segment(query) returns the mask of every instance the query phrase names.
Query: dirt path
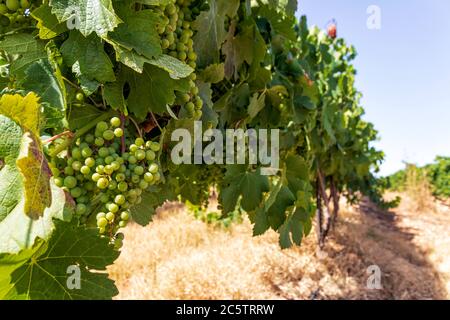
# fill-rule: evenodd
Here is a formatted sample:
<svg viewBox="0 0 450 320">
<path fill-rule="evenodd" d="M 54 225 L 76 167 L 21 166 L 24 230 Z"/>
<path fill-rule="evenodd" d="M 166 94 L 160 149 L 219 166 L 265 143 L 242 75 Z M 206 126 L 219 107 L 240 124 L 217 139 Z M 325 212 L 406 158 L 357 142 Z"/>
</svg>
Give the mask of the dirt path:
<svg viewBox="0 0 450 320">
<path fill-rule="evenodd" d="M 435 299 L 450 299 L 450 210 L 443 205 L 435 212 L 416 213 L 407 206 L 407 200 L 394 212 L 384 212 L 365 202 L 358 208 L 348 208 L 342 212 L 338 225 L 328 241 L 325 251 L 318 253 L 314 235 L 310 235 L 301 247 L 283 251 L 279 249 L 277 236 L 273 231 L 259 238 L 251 237 L 251 226 L 248 222 L 235 226 L 229 231 L 208 226 L 194 219 L 180 207 L 161 211 L 151 225 L 145 228 L 130 226 L 126 231 L 126 237 L 122 255 L 111 271 L 120 291 L 119 299 Z M 367 267 L 377 265 L 381 271 L 381 290 L 371 290 L 367 288 Z"/>
</svg>

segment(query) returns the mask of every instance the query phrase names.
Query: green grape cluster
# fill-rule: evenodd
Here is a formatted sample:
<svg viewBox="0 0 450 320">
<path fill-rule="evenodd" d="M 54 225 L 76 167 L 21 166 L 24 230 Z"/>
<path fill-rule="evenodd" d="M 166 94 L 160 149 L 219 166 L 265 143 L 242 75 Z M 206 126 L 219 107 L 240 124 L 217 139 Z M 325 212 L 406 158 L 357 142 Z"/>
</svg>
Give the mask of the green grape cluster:
<svg viewBox="0 0 450 320">
<path fill-rule="evenodd" d="M 199 170 L 193 187 L 196 189 L 198 195 L 199 205 L 206 207 L 208 206 L 211 193 L 211 188 L 216 187 L 220 185 L 224 176 L 224 171 L 225 167 L 218 165 L 210 165 L 206 167 Z"/>
<path fill-rule="evenodd" d="M 190 8 L 191 0 L 177 0 L 177 3 L 171 3 L 165 6 L 160 6 L 158 10 L 162 18 L 162 22 L 158 27 L 158 31 L 161 37 L 161 46 L 166 53 L 184 62 L 195 69 L 196 65 L 197 56 L 193 48 L 194 44 L 193 39 L 194 32 L 191 27 L 193 19 L 192 13 Z M 203 102 L 199 95 L 199 89 L 195 83 L 196 75 L 194 72 L 190 77 L 190 93 L 181 93 L 177 95 L 177 104 L 181 105 L 188 116 L 192 118 L 200 119 L 202 115 L 202 110 Z"/>
<path fill-rule="evenodd" d="M 52 158 L 50 164 L 56 185 L 66 190 L 76 202 L 76 212 L 82 222 L 87 222 L 90 217 L 95 215 L 96 224 L 101 234 L 113 235 L 121 228 L 126 226 L 130 218 L 130 208 L 142 201 L 141 197 L 142 193 L 161 180 L 159 165 L 156 160 L 160 146 L 158 142 L 146 141 L 140 137 L 134 140 L 125 138 L 129 131 L 123 129 L 121 120 L 115 116 L 109 123 L 102 121 L 97 123 L 95 129 L 76 140 L 66 153 Z M 65 143 L 57 140 L 54 147 L 57 148 L 58 143 Z"/>
<path fill-rule="evenodd" d="M 12 27 L 13 28 L 24 27 L 30 24 L 32 20 L 29 16 L 30 14 L 30 9 L 32 8 L 32 4 L 30 0 L 0 0 L 0 28 Z"/>
</svg>

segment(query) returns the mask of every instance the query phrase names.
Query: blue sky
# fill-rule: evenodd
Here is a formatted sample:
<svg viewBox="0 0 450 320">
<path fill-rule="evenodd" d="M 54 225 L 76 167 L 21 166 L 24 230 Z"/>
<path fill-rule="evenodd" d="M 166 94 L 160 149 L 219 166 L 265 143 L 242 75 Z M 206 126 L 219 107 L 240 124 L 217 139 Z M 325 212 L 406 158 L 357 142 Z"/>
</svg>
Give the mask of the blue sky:
<svg viewBox="0 0 450 320">
<path fill-rule="evenodd" d="M 358 54 L 355 64 L 358 71 L 357 80 L 357 87 L 364 95 L 362 103 L 366 110 L 366 119 L 374 123 L 379 132 L 381 140 L 375 145 L 384 151 L 387 156 L 381 174 L 390 174 L 403 167 L 403 160 L 421 165 L 431 162 L 437 155 L 450 155 L 450 1 L 446 0 L 322 0 L 299 0 L 298 15 L 307 14 L 309 24 L 325 28 L 328 21 L 334 18 L 338 24 L 338 35 L 357 48 Z M 381 30 L 370 30 L 365 26 L 369 16 L 366 12 L 369 5 L 377 5 L 381 10 Z"/>
</svg>

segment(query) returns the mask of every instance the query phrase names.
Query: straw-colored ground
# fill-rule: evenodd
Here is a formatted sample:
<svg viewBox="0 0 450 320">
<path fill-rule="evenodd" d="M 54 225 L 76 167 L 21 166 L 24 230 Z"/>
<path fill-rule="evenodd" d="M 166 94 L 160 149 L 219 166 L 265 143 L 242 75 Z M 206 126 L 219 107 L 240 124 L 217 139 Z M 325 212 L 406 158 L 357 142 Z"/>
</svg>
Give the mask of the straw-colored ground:
<svg viewBox="0 0 450 320">
<path fill-rule="evenodd" d="M 122 255 L 111 270 L 120 292 L 118 299 L 450 299 L 450 207 L 441 204 L 421 212 L 414 211 L 407 198 L 394 212 L 383 212 L 366 203 L 359 208 L 347 208 L 342 212 L 336 229 L 329 238 L 325 252 L 317 253 L 315 235 L 311 234 L 301 247 L 283 251 L 279 249 L 277 235 L 272 232 L 257 238 L 252 238 L 251 225 L 246 222 L 227 231 L 209 226 L 192 218 L 182 207 L 173 207 L 160 211 L 154 222 L 145 228 L 130 226 L 125 232 L 126 237 Z M 382 272 L 382 290 L 367 290 L 367 267 L 378 264 Z"/>
</svg>

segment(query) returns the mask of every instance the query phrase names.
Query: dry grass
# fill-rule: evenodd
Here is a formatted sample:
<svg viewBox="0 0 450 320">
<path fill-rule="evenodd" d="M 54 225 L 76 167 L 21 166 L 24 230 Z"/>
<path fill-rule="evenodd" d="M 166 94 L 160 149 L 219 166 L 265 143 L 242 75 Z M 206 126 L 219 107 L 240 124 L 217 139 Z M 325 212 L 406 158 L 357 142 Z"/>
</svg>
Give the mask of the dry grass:
<svg viewBox="0 0 450 320">
<path fill-rule="evenodd" d="M 418 214 L 414 211 L 408 211 L 408 201 L 404 201 L 396 214 L 381 212 L 369 204 L 362 205 L 361 213 L 356 208 L 348 208 L 341 214 L 340 221 L 328 242 L 326 252 L 317 253 L 314 234 L 307 238 L 301 247 L 283 251 L 279 249 L 277 235 L 273 232 L 254 239 L 251 235 L 251 224 L 247 221 L 228 230 L 217 229 L 195 220 L 180 206 L 168 208 L 161 211 L 150 226 L 143 228 L 132 225 L 125 231 L 125 243 L 121 257 L 110 270 L 121 292 L 117 299 L 427 299 L 450 298 L 450 212 L 428 213 Z M 367 277 L 366 268 L 374 264 L 379 265 L 383 273 L 382 280 L 383 290 L 367 290 L 366 285 Z"/>
</svg>

